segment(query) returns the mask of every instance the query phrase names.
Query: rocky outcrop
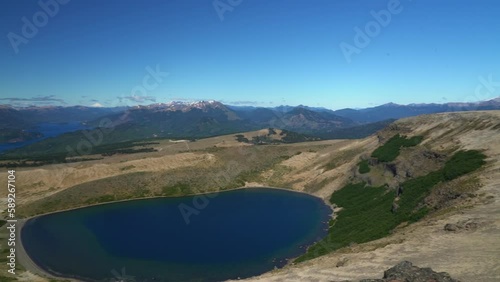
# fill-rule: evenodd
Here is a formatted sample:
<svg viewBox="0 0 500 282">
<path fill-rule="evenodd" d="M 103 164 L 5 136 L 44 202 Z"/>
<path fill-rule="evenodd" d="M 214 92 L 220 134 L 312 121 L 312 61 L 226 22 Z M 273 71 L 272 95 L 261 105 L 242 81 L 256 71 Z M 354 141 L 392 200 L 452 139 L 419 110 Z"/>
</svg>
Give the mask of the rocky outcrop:
<svg viewBox="0 0 500 282">
<path fill-rule="evenodd" d="M 410 179 L 426 175 L 431 172 L 438 170 L 444 166 L 447 156 L 441 153 L 435 152 L 420 146 L 403 148 L 396 160 L 387 163 L 381 162 L 376 158 L 374 158 L 367 154 L 363 155 L 359 160 L 365 160 L 371 168 L 371 172 L 365 173 L 359 173 L 359 166 L 353 167 L 353 176 L 359 180 L 368 183 L 373 186 L 380 186 L 386 184 L 391 188 L 396 189 L 404 182 Z"/>
<path fill-rule="evenodd" d="M 450 232 L 470 231 L 474 231 L 479 227 L 479 223 L 473 220 L 469 219 L 470 220 L 466 220 L 460 221 L 456 223 L 449 223 L 444 226 L 444 230 Z"/>
<path fill-rule="evenodd" d="M 430 268 L 420 268 L 407 261 L 404 261 L 400 263 L 384 272 L 384 277 L 381 279 L 368 279 L 360 280 L 360 282 L 460 282 L 452 278 L 451 278 L 449 274 L 444 272 L 438 273 L 434 271 Z"/>
</svg>

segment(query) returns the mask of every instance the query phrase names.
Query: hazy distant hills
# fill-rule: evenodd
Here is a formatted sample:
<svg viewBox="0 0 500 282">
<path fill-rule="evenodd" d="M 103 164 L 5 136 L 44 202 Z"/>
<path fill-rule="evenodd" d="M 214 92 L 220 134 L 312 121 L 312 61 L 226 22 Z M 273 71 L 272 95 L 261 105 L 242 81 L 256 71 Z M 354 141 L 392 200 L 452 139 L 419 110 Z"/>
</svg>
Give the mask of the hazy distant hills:
<svg viewBox="0 0 500 282">
<path fill-rule="evenodd" d="M 397 119 L 425 114 L 429 114 L 445 112 L 470 111 L 489 110 L 496 110 L 500 109 L 500 101 L 497 97 L 497 99 L 476 103 L 457 103 L 435 104 L 419 104 L 401 105 L 390 103 L 375 107 L 363 109 L 342 109 L 333 112 L 336 114 L 348 118 L 361 123 L 368 123 L 380 121 L 388 119 Z"/>
<path fill-rule="evenodd" d="M 88 122 L 107 115 L 117 112 L 122 112 L 127 109 L 122 107 L 110 108 L 100 108 L 79 106 L 63 107 L 58 106 L 56 107 L 49 106 L 43 107 L 38 107 L 14 108 L 0 104 L 0 128 L 18 128 L 27 129 L 40 123 L 44 123 L 49 122 L 53 123 L 76 122 Z"/>
<path fill-rule="evenodd" d="M 123 135 L 121 139 L 129 139 L 135 136 L 142 138 L 161 137 L 183 138 L 188 137 L 198 138 L 251 130 L 258 129 L 255 125 L 241 118 L 235 113 L 219 102 L 211 101 L 203 101 L 198 103 L 186 104 L 179 103 L 157 104 L 128 108 L 126 111 L 107 116 L 105 116 L 117 125 L 114 129 L 114 135 Z M 100 119 L 96 119 L 93 123 L 96 127 L 99 123 Z"/>
<path fill-rule="evenodd" d="M 330 132 L 336 129 L 355 126 L 359 124 L 348 118 L 338 116 L 331 112 L 320 112 L 301 107 L 295 107 L 285 112 L 269 108 L 245 108 L 229 107 L 219 102 L 213 101 L 204 101 L 195 103 L 181 103 L 155 104 L 130 108 L 123 112 L 105 116 L 118 124 L 115 129 L 118 132 L 123 132 L 123 139 L 127 139 L 129 135 L 139 136 L 143 138 L 154 137 L 188 137 L 199 138 L 255 130 L 270 127 L 284 129 L 301 133 L 313 134 L 319 132 Z M 92 122 L 96 127 L 99 123 L 99 118 Z"/>
<path fill-rule="evenodd" d="M 334 111 L 328 109 L 303 106 L 281 106 L 272 108 L 241 106 L 229 106 L 216 101 L 202 101 L 190 103 L 177 102 L 153 104 L 145 106 L 101 108 L 77 106 L 69 107 L 33 107 L 16 109 L 6 106 L 0 106 L 0 128 L 4 130 L 10 140 L 17 140 L 26 135 L 24 130 L 29 129 L 40 123 L 82 122 L 92 127 L 99 127 L 103 119 L 113 124 L 113 132 L 108 135 L 105 142 L 118 142 L 159 137 L 176 138 L 200 138 L 255 130 L 265 128 L 277 128 L 327 139 L 336 138 L 360 138 L 371 134 L 382 128 L 395 119 L 413 116 L 443 112 L 500 109 L 500 99 L 493 100 L 477 103 L 418 104 L 400 105 L 391 103 L 366 109 L 343 109 Z M 74 133 L 74 138 L 68 133 L 66 139 L 81 139 L 82 134 Z M 3 137 L 2 142 L 9 142 Z"/>
<path fill-rule="evenodd" d="M 13 108 L 6 106 L 0 106 L 0 128 L 3 130 L 7 128 L 11 128 L 15 127 L 17 128 L 21 127 L 25 127 L 27 124 L 25 120 L 23 118 L 21 112 Z"/>
<path fill-rule="evenodd" d="M 491 100 L 475 103 L 455 103 L 433 104 L 416 104 L 402 105 L 390 103 L 374 107 L 359 109 L 354 109 L 348 108 L 333 111 L 325 108 L 301 106 L 296 107 L 288 106 L 281 106 L 273 108 L 265 108 L 273 111 L 283 113 L 291 111 L 296 108 L 301 108 L 319 113 L 327 113 L 348 119 L 359 124 L 365 124 L 392 119 L 397 119 L 425 114 L 429 114 L 445 112 L 470 111 L 487 110 L 496 110 L 500 109 L 500 97 Z M 242 107 L 234 106 L 227 106 L 231 109 L 238 111 L 250 111 L 260 108 L 246 106 Z"/>
<path fill-rule="evenodd" d="M 42 133 L 38 131 L 37 125 L 44 123 L 68 123 L 75 122 L 84 123 L 89 122 L 98 118 L 106 116 L 116 112 L 123 112 L 126 108 L 96 108 L 79 106 L 65 107 L 30 107 L 17 109 L 4 105 L 0 105 L 0 143 L 6 143 L 21 142 L 42 137 Z"/>
</svg>

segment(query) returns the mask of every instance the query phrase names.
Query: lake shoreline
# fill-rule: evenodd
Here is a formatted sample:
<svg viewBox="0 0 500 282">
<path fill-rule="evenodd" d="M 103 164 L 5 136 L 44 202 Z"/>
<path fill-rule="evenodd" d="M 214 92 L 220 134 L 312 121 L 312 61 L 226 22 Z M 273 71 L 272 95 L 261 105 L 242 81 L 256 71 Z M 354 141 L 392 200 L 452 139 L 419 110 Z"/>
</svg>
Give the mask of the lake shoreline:
<svg viewBox="0 0 500 282">
<path fill-rule="evenodd" d="M 80 281 L 69 277 L 57 276 L 45 270 L 39 266 L 34 262 L 26 251 L 23 245 L 21 236 L 22 230 L 25 224 L 29 220 L 25 219 L 21 219 L 17 221 L 16 228 L 17 237 L 18 239 L 16 243 L 16 253 L 17 263 L 23 266 L 27 272 L 29 272 L 34 275 L 49 279 L 62 279 L 60 278 L 66 279 L 70 281 Z"/>
<path fill-rule="evenodd" d="M 47 215 L 86 208 L 91 207 L 104 205 L 109 204 L 121 203 L 125 202 L 155 199 L 171 198 L 190 197 L 221 193 L 225 192 L 236 191 L 246 189 L 250 189 L 254 188 L 261 189 L 271 189 L 280 190 L 304 194 L 320 199 L 324 202 L 323 203 L 331 208 L 333 213 L 334 208 L 331 203 L 327 200 L 313 194 L 307 192 L 295 190 L 287 188 L 277 187 L 264 186 L 265 185 L 259 183 L 258 185 L 262 185 L 262 186 L 243 186 L 224 190 L 208 192 L 204 192 L 191 194 L 171 196 L 155 196 L 140 198 L 126 199 L 106 202 L 90 204 L 83 206 L 59 210 L 35 215 L 27 217 L 22 219 L 27 221 L 28 220 Z"/>
<path fill-rule="evenodd" d="M 121 200 L 109 202 L 92 204 L 80 207 L 73 208 L 55 211 L 37 215 L 18 220 L 18 242 L 19 246 L 15 249 L 19 252 L 18 257 L 18 263 L 22 265 L 28 272 L 49 279 L 67 279 L 71 281 L 80 281 L 82 280 L 77 280 L 73 277 L 58 276 L 45 270 L 39 266 L 30 258 L 23 245 L 21 235 L 22 229 L 27 221 L 43 216 L 47 215 L 76 210 L 103 205 L 133 201 L 170 198 L 191 197 L 207 195 L 249 189 L 268 189 L 285 191 L 308 195 L 321 200 L 321 202 L 331 210 L 330 217 L 333 217 L 333 212 L 334 210 L 331 204 L 325 199 L 309 193 L 286 188 L 265 186 L 259 183 L 252 183 L 252 186 L 245 186 L 219 191 L 198 193 L 194 194 L 175 196 L 158 196 L 142 198 Z M 295 258 L 289 258 L 283 267 L 284 267 L 292 263 Z"/>
</svg>

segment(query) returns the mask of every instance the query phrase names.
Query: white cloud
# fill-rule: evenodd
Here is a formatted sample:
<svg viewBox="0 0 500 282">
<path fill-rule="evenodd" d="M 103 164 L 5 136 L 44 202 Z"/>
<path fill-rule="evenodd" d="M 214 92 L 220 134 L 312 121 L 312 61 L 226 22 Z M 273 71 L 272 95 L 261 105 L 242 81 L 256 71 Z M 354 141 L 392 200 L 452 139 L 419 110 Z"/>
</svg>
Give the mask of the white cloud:
<svg viewBox="0 0 500 282">
<path fill-rule="evenodd" d="M 156 102 L 156 97 L 152 96 L 142 95 L 130 95 L 132 96 L 118 97 L 121 103 L 122 99 L 127 99 L 133 102 L 139 103 L 150 102 Z"/>
</svg>

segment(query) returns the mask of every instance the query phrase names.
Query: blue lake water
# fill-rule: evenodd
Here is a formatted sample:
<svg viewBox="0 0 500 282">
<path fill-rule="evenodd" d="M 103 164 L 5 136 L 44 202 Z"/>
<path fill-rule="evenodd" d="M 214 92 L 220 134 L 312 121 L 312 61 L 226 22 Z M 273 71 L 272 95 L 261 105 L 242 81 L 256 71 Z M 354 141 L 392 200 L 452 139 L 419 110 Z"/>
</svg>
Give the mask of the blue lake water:
<svg viewBox="0 0 500 282">
<path fill-rule="evenodd" d="M 255 276 L 284 265 L 287 259 L 296 257 L 305 252 L 305 247 L 325 236 L 332 210 L 321 200 L 305 194 L 275 189 L 251 188 L 212 194 L 199 198 L 189 197 L 146 199 L 95 206 L 47 215 L 29 220 L 22 229 L 21 238 L 27 252 L 36 264 L 51 273 L 67 277 L 76 277 L 86 281 L 116 281 L 129 279 L 133 276 L 134 281 L 220 281 Z M 189 217 L 181 212 L 180 207 L 194 209 Z"/>
<path fill-rule="evenodd" d="M 43 137 L 30 140 L 22 142 L 8 143 L 0 143 L 0 153 L 3 153 L 5 151 L 21 147 L 35 143 L 44 139 L 57 136 L 65 133 L 80 130 L 87 129 L 89 128 L 79 122 L 70 122 L 66 123 L 40 123 L 35 127 L 27 130 L 33 132 L 39 132 L 43 134 Z"/>
</svg>

